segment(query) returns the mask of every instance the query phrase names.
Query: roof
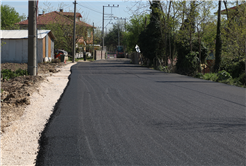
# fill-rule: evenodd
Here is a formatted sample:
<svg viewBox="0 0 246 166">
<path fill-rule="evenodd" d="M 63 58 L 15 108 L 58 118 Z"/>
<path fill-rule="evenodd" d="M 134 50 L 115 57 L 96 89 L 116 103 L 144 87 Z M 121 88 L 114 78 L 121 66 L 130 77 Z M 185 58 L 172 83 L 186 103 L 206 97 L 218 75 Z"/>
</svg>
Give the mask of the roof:
<svg viewBox="0 0 246 166">
<path fill-rule="evenodd" d="M 228 12 L 233 11 L 235 10 L 233 9 L 236 9 L 242 5 L 241 3 L 240 5 L 229 8 L 227 8 Z M 226 9 L 222 10 L 221 9 L 221 14 L 226 14 Z"/>
<path fill-rule="evenodd" d="M 74 12 L 59 12 L 61 15 L 74 17 Z M 82 15 L 80 13 L 76 13 L 76 17 L 81 17 L 82 19 Z"/>
<path fill-rule="evenodd" d="M 51 23 L 68 24 L 68 25 L 73 24 L 73 19 L 70 19 L 72 18 L 68 16 L 72 16 L 72 13 L 70 12 L 62 12 L 52 11 L 54 12 L 47 13 L 42 15 L 38 17 L 37 18 L 37 24 L 40 25 L 46 25 Z M 81 21 L 77 21 L 76 24 L 79 25 L 93 28 L 94 27 L 86 23 Z M 15 24 L 24 25 L 28 25 L 28 20 L 25 20 Z M 77 17 L 82 17 L 80 13 L 76 13 Z"/>
<path fill-rule="evenodd" d="M 28 37 L 28 30 L 0 30 L 0 38 L 3 39 L 27 39 Z M 48 35 L 48 34 L 51 35 L 52 38 L 55 39 L 55 37 L 50 30 L 38 30 L 38 39 L 41 39 Z"/>
</svg>

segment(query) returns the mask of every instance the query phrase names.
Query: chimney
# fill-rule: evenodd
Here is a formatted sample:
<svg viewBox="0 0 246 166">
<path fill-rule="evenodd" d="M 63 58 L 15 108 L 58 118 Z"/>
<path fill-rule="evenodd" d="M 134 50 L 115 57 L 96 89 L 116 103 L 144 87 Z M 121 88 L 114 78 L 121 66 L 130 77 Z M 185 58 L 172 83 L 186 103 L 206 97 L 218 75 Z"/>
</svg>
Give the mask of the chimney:
<svg viewBox="0 0 246 166">
<path fill-rule="evenodd" d="M 60 12 L 63 12 L 63 9 L 60 9 Z"/>
</svg>

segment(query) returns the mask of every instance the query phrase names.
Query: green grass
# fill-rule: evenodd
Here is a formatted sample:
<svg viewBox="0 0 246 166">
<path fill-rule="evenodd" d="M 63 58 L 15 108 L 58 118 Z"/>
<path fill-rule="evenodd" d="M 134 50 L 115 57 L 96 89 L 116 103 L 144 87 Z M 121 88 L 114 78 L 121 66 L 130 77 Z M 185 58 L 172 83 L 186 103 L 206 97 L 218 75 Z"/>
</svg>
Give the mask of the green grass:
<svg viewBox="0 0 246 166">
<path fill-rule="evenodd" d="M 72 61 L 73 60 L 72 57 L 68 57 L 68 61 Z M 77 58 L 75 58 L 75 62 L 78 62 L 78 59 Z M 79 59 L 80 59 L 80 58 Z"/>
<path fill-rule="evenodd" d="M 2 78 L 8 80 L 15 77 L 26 75 L 28 75 L 28 74 L 27 70 L 25 70 L 19 69 L 15 71 L 11 71 L 10 69 L 3 69 L 1 72 Z"/>
</svg>

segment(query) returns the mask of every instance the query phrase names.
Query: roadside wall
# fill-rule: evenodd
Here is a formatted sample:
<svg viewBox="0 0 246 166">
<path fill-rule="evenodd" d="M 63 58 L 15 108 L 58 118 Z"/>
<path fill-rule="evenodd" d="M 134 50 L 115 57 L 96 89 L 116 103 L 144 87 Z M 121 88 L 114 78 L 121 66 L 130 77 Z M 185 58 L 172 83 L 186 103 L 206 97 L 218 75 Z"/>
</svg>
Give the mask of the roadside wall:
<svg viewBox="0 0 246 166">
<path fill-rule="evenodd" d="M 105 55 L 106 57 L 105 52 L 106 54 L 105 50 L 101 51 L 102 50 L 96 50 L 96 55 L 95 53 L 96 57 L 95 56 L 96 60 L 98 60 L 105 59 Z"/>
<path fill-rule="evenodd" d="M 134 52 L 136 53 L 132 53 L 130 56 L 130 58 L 133 64 L 139 64 L 140 60 L 140 53 Z"/>
</svg>

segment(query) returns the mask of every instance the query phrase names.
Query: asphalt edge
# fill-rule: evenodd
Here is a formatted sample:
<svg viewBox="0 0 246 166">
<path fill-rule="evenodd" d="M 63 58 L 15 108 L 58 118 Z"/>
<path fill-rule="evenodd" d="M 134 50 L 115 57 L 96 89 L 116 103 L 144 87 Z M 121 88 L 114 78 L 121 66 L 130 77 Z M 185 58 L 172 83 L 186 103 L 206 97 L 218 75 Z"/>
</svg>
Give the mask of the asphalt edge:
<svg viewBox="0 0 246 166">
<path fill-rule="evenodd" d="M 50 124 L 56 115 L 57 112 L 59 112 L 58 108 L 60 104 L 60 102 L 67 89 L 67 88 L 70 83 L 71 76 L 72 72 L 72 67 L 76 65 L 77 63 L 70 67 L 70 75 L 68 77 L 68 82 L 66 86 L 55 105 L 52 111 L 52 113 L 46 123 L 44 127 L 44 129 L 40 134 L 39 132 L 40 137 L 38 141 L 39 147 L 38 145 L 38 150 L 37 155 L 35 161 L 36 162 L 32 164 L 35 164 L 37 166 L 42 166 L 44 165 L 43 160 L 44 162 L 44 154 L 46 153 L 44 148 L 43 147 L 48 144 L 48 140 L 45 134 Z"/>
</svg>

